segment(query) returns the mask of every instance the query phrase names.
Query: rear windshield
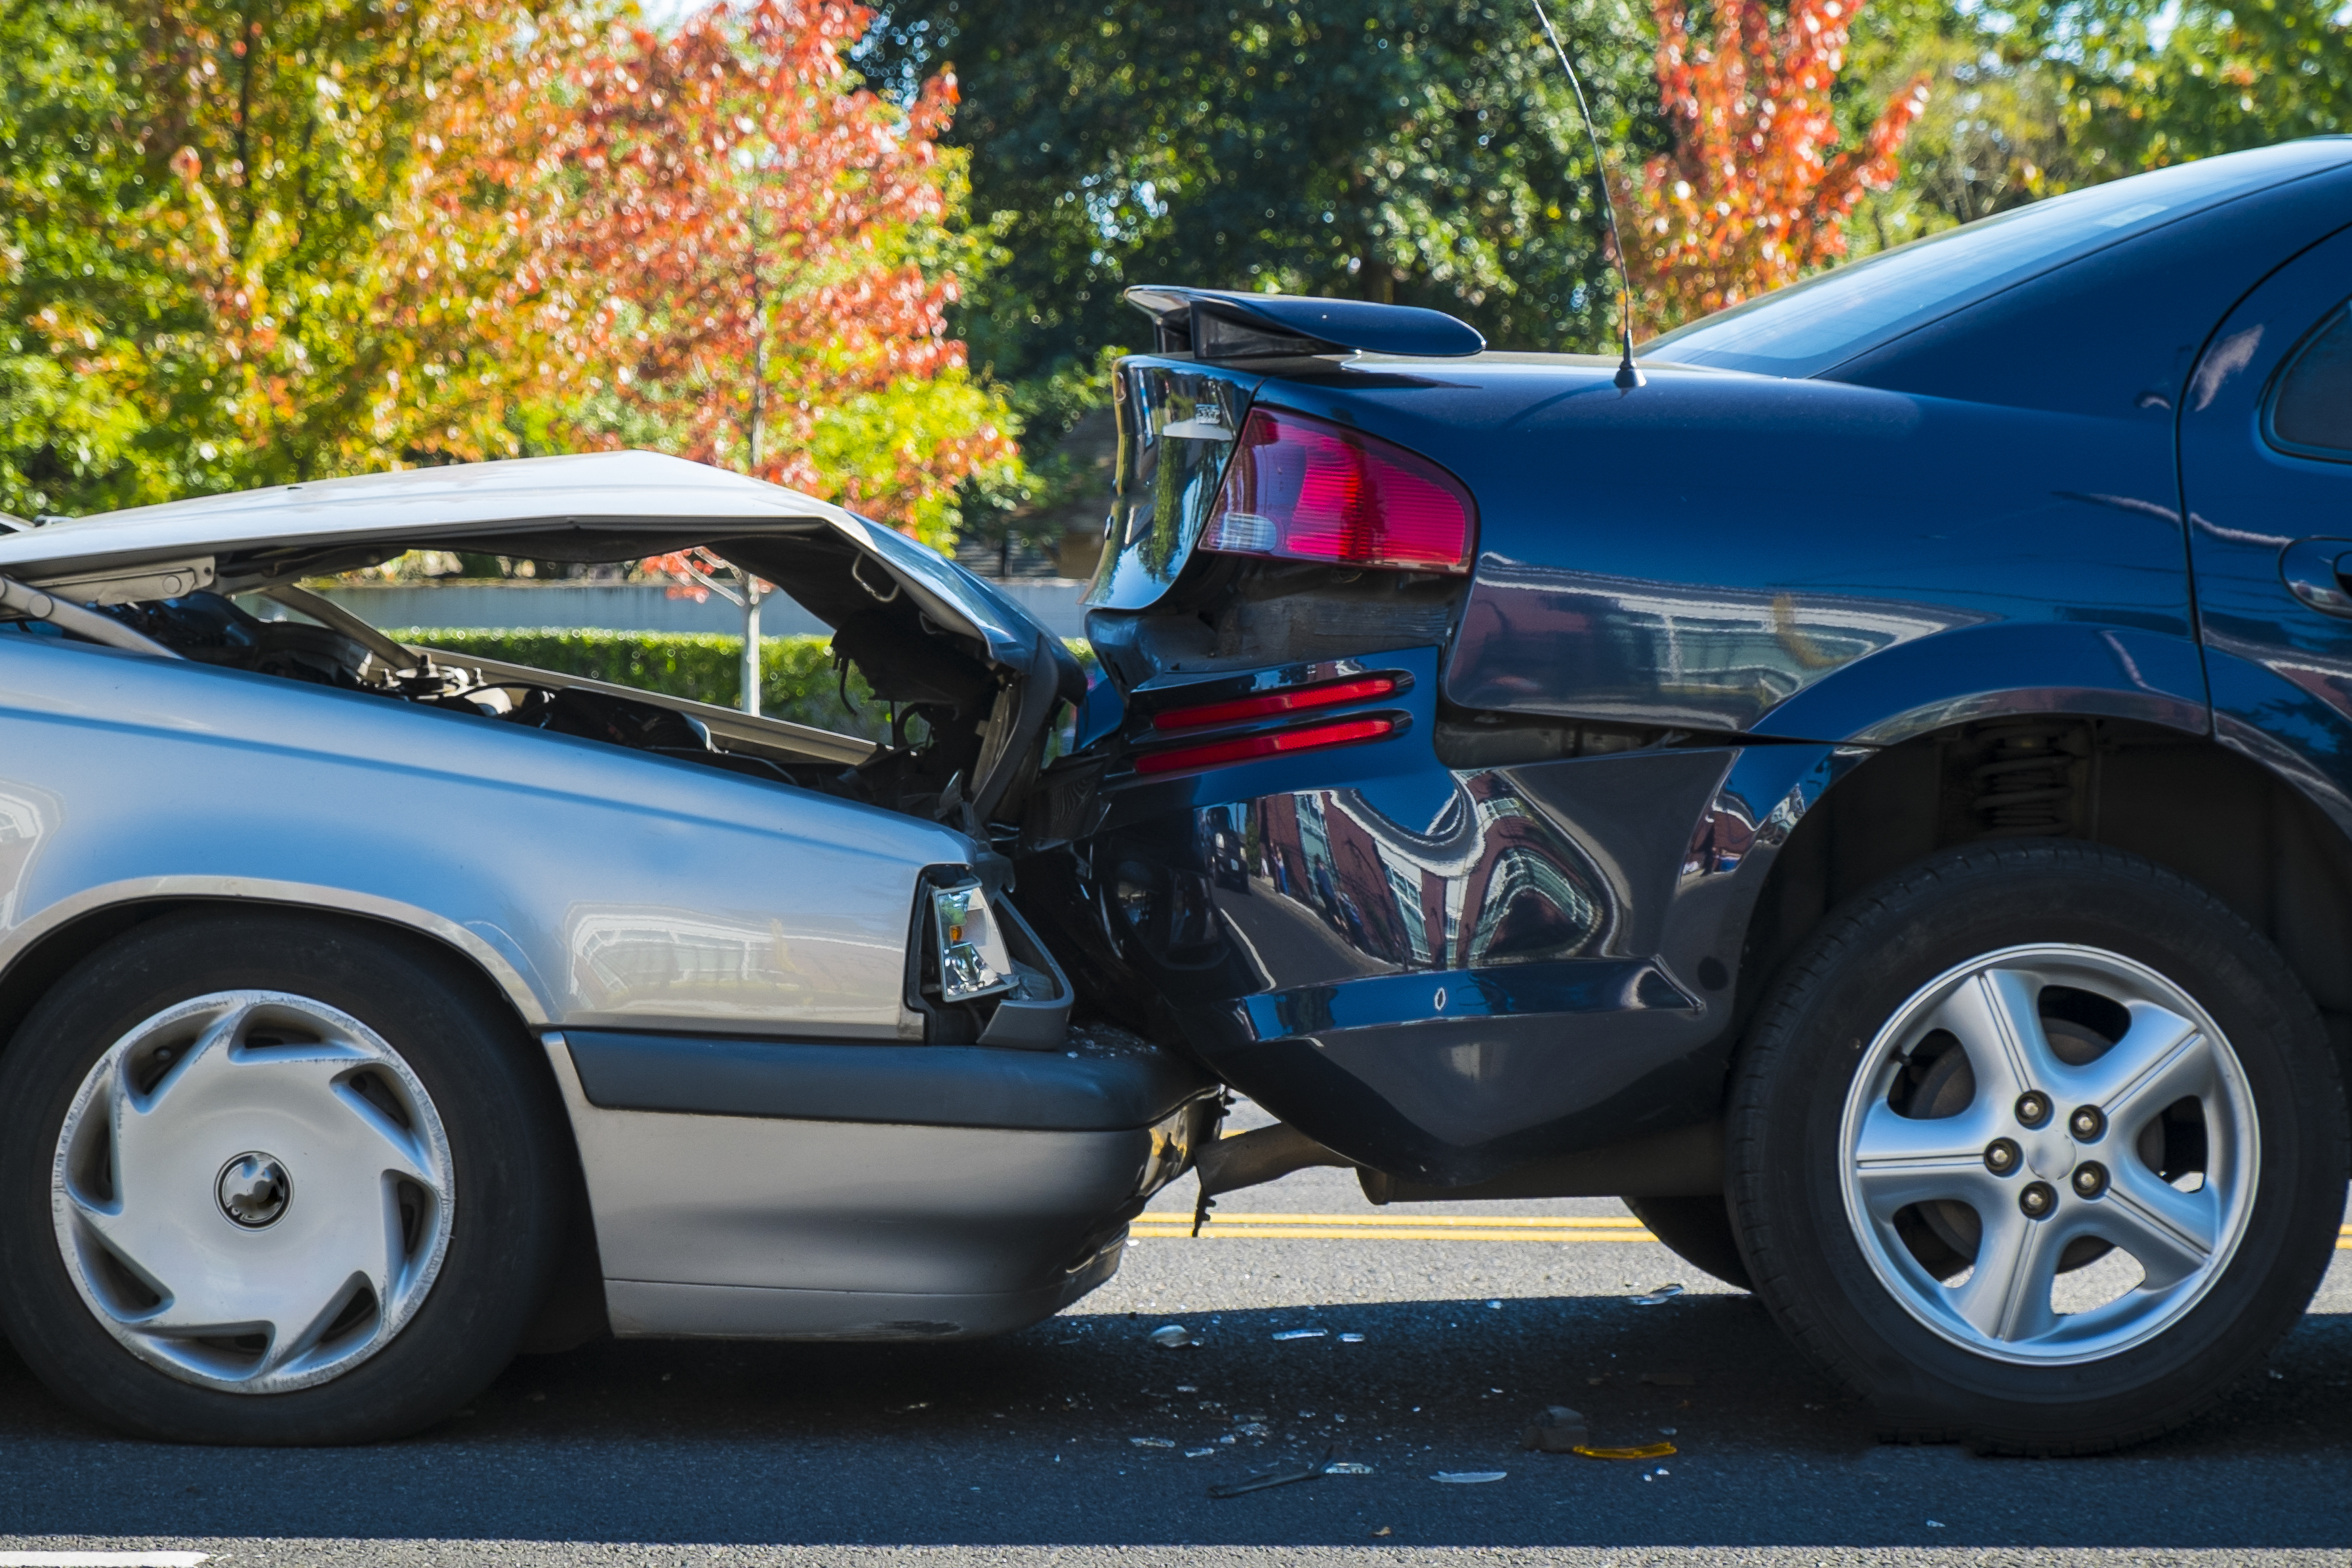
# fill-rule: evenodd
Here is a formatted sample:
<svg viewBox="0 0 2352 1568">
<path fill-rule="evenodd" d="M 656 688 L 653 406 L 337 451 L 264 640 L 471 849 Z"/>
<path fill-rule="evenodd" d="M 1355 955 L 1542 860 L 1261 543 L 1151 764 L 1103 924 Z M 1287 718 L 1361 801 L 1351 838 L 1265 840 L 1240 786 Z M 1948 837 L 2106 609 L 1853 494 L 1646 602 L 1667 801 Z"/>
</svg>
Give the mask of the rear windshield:
<svg viewBox="0 0 2352 1568">
<path fill-rule="evenodd" d="M 1640 348 L 1642 359 L 1792 377 L 1815 375 L 1902 333 L 2082 256 L 2241 195 L 2352 161 L 2352 137 L 2311 140 L 2172 167 L 2049 199 L 1926 238 L 1829 272 L 1664 334 Z"/>
</svg>

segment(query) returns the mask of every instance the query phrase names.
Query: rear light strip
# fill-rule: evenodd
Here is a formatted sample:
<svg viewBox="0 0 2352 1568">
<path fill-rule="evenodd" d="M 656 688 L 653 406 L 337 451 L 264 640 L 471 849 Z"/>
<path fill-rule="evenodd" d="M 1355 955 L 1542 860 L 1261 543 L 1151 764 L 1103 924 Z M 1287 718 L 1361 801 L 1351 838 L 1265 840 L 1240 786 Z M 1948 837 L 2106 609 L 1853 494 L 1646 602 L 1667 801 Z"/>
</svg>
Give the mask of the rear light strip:
<svg viewBox="0 0 2352 1568">
<path fill-rule="evenodd" d="M 1273 733 L 1139 754 L 1133 763 L 1138 773 L 1153 774 L 1212 767 L 1277 755 L 1337 746 L 1384 737 L 1401 730 L 1402 720 L 1382 717 L 1339 721 Z"/>
<path fill-rule="evenodd" d="M 1173 708 L 1153 715 L 1150 723 L 1155 731 L 1195 729 L 1388 696 L 1399 689 L 1400 682 L 1393 676 L 1381 675 L 1276 692 L 1222 702 Z"/>
</svg>

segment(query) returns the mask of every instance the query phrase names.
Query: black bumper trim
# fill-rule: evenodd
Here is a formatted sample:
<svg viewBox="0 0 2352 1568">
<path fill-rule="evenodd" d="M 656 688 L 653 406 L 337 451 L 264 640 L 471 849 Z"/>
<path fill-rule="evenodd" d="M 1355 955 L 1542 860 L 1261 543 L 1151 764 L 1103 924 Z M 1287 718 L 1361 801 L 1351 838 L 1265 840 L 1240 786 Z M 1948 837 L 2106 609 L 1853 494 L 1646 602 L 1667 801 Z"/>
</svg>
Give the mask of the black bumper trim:
<svg viewBox="0 0 2352 1568">
<path fill-rule="evenodd" d="M 568 1030 L 562 1031 L 589 1103 L 604 1109 L 951 1127 L 1069 1132 L 1124 1131 L 1149 1126 L 1215 1085 L 1213 1080 L 1172 1055 L 1148 1048 L 1069 1054 L 974 1046 L 874 1044 L 731 1039 Z"/>
</svg>

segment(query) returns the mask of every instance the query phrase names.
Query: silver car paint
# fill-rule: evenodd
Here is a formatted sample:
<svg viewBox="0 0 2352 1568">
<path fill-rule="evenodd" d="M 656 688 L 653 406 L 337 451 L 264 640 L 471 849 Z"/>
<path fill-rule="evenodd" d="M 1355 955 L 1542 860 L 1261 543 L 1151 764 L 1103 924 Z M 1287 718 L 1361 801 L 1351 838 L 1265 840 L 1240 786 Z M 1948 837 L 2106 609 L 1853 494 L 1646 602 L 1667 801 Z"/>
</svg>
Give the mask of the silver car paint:
<svg viewBox="0 0 2352 1568">
<path fill-rule="evenodd" d="M 213 557 L 239 549 L 362 546 L 379 538 L 415 549 L 468 534 L 542 532 L 557 538 L 601 530 L 641 536 L 674 533 L 681 545 L 716 534 L 824 528 L 851 543 L 940 624 L 966 632 L 995 653 L 1024 659 L 1038 629 L 935 553 L 828 502 L 778 486 L 660 454 L 622 451 L 436 467 L 313 482 L 100 514 L 0 537 L 0 575 L 37 584 L 163 563 L 208 575 Z"/>
<path fill-rule="evenodd" d="M 546 1049 L 572 1121 L 588 1184 L 611 1320 L 617 1333 L 766 1338 L 968 1337 L 1015 1327 L 1050 1313 L 1115 1272 L 1126 1227 L 1106 1232 L 1104 1218 L 1139 1192 L 1152 1159 L 1150 1131 L 1067 1133 L 679 1114 L 599 1108 L 587 1101 L 561 1034 L 549 1034 Z"/>
<path fill-rule="evenodd" d="M 962 836 L 911 818 L 697 766 L 370 695 L 42 637 L 0 639 L 0 967 L 65 920 L 121 901 L 180 896 L 242 897 L 337 908 L 401 923 L 458 946 L 485 967 L 531 1025 L 805 1032 L 842 1038 L 920 1039 L 920 1019 L 904 1007 L 905 955 L 918 872 L 926 865 L 967 862 L 973 851 Z"/>
<path fill-rule="evenodd" d="M 1152 1153 L 1150 1131 L 1054 1134 L 609 1112 L 587 1104 L 557 1032 L 567 1026 L 919 1040 L 923 1021 L 903 1004 L 918 873 L 975 860 L 975 846 L 955 831 L 883 810 L 480 716 L 119 649 L 13 633 L 0 637 L 0 973 L 70 921 L 122 903 L 207 897 L 316 906 L 402 925 L 464 952 L 498 983 L 526 1024 L 544 1032 L 583 1160 L 614 1326 L 623 1333 L 790 1337 L 960 1337 L 1010 1329 L 1058 1310 L 1116 1270 L 1125 1228 L 1107 1222 L 1132 1200 Z M 0 538 L 0 575 L 113 598 L 147 596 L 166 567 L 213 582 L 213 556 L 239 549 L 417 544 L 469 533 L 616 529 L 635 538 L 828 527 L 855 542 L 934 619 L 1018 660 L 1038 635 L 927 551 L 814 498 L 652 454 L 607 454 L 327 482 L 79 519 Z"/>
</svg>

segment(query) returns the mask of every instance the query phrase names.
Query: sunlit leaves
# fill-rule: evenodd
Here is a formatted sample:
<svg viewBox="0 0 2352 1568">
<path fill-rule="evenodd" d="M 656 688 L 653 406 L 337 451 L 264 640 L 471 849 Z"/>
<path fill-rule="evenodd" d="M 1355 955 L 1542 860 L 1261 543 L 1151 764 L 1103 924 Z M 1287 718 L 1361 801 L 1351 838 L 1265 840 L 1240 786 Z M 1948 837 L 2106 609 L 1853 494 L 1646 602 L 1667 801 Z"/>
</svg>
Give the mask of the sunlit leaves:
<svg viewBox="0 0 2352 1568">
<path fill-rule="evenodd" d="M 1886 185 L 1896 174 L 1896 152 L 1926 102 L 1929 79 L 1922 74 L 1895 95 L 1862 136 L 1842 144 L 1832 100 L 1850 28 L 1863 0 L 1795 0 L 1777 17 L 1762 0 L 1717 0 L 1712 41 L 1694 37 L 1683 0 L 1654 0 L 1658 33 L 1656 76 L 1675 143 L 1670 154 L 1649 162 L 1633 197 L 1626 237 L 1628 264 L 1645 297 L 1654 329 L 1719 309 L 1791 282 L 1845 253 L 1843 219 L 1867 187 Z"/>
<path fill-rule="evenodd" d="M 573 440 L 610 442 L 656 430 L 671 450 L 840 498 L 942 543 L 953 535 L 955 486 L 971 474 L 1018 464 L 1002 400 L 972 381 L 946 323 L 962 256 L 950 222 L 962 193 L 960 158 L 937 144 L 955 101 L 952 78 L 934 76 L 902 107 L 866 90 L 844 62 L 872 13 L 838 0 L 765 0 L 699 14 L 667 37 L 640 27 L 548 37 L 517 72 L 460 80 L 436 119 L 398 228 L 414 237 L 385 277 L 419 354 L 379 395 L 383 433 L 463 457 L 518 449 L 514 408 L 551 404 Z"/>
</svg>

